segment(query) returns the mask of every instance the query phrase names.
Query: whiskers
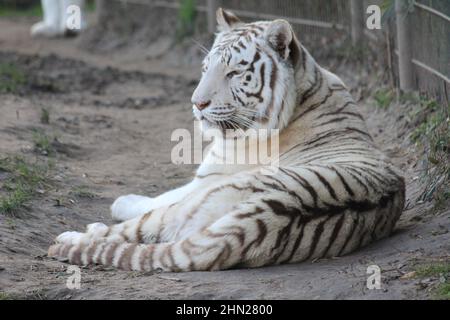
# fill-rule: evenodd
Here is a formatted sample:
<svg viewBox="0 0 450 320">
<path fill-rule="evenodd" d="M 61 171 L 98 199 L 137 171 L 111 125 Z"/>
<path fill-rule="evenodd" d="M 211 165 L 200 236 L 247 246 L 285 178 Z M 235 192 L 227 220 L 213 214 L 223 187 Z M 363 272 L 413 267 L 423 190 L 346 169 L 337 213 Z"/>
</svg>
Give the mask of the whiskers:
<svg viewBox="0 0 450 320">
<path fill-rule="evenodd" d="M 253 128 L 257 128 L 260 124 L 255 120 L 268 119 L 268 115 L 260 115 L 258 111 L 245 107 L 240 107 L 231 113 L 227 113 L 227 116 L 223 115 L 220 117 L 216 114 L 208 114 L 211 122 L 215 123 L 222 131 L 229 130 L 233 130 L 240 134 L 244 135 L 246 130 Z"/>
<path fill-rule="evenodd" d="M 206 55 L 208 55 L 210 51 L 204 46 L 201 43 L 194 39 L 191 39 L 192 41 L 201 51 L 203 53 Z"/>
<path fill-rule="evenodd" d="M 261 115 L 255 110 L 244 107 L 240 107 L 231 117 L 231 120 L 235 123 L 240 127 L 245 128 L 243 129 L 255 128 L 259 125 L 258 124 L 255 120 L 256 119 L 268 119 L 267 115 Z"/>
<path fill-rule="evenodd" d="M 233 129 L 241 134 L 244 134 L 246 130 L 253 128 L 258 128 L 258 123 L 255 119 L 267 118 L 267 116 L 261 117 L 257 111 L 251 109 L 245 108 L 241 108 L 234 113 L 226 120 L 221 122 L 226 122 L 229 130 L 230 125 Z"/>
</svg>

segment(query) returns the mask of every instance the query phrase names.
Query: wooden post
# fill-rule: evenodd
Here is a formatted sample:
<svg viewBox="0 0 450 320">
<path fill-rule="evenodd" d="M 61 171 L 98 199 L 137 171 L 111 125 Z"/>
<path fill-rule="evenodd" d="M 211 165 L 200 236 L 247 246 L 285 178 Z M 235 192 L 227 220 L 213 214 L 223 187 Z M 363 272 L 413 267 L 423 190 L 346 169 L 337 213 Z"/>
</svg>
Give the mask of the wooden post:
<svg viewBox="0 0 450 320">
<path fill-rule="evenodd" d="M 353 46 L 362 46 L 364 38 L 365 18 L 364 6 L 364 1 L 360 0 L 351 0 L 351 34 L 352 42 Z"/>
<path fill-rule="evenodd" d="M 105 10 L 106 5 L 105 0 L 96 0 L 95 4 L 96 8 L 95 13 L 97 21 L 98 24 L 101 20 L 103 22 L 102 20 Z"/>
<path fill-rule="evenodd" d="M 411 20 L 408 11 L 408 0 L 395 0 L 396 21 L 398 50 L 399 68 L 399 73 L 400 89 L 405 92 L 414 90 L 414 72 L 412 59 L 413 59 L 411 36 Z"/>
<path fill-rule="evenodd" d="M 216 24 L 217 26 L 216 17 L 216 12 L 219 6 L 218 1 L 219 0 L 207 0 L 207 12 L 208 32 L 211 33 L 215 33 L 216 31 Z"/>
</svg>

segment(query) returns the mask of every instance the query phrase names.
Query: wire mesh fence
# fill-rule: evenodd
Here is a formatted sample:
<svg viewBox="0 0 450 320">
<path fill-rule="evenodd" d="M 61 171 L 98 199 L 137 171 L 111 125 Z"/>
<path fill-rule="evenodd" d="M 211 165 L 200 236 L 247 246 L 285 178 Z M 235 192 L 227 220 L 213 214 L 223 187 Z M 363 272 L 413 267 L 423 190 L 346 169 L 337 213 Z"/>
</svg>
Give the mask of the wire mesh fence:
<svg viewBox="0 0 450 320">
<path fill-rule="evenodd" d="M 361 2 L 349 0 L 222 0 L 115 0 L 127 4 L 143 4 L 150 8 L 156 7 L 172 9 L 175 16 L 190 3 L 195 9 L 199 18 L 206 20 L 203 32 L 211 32 L 215 25 L 215 9 L 219 6 L 231 10 L 245 21 L 268 20 L 280 18 L 288 20 L 293 26 L 300 40 L 308 46 L 316 44 L 323 45 L 338 41 L 344 45 L 349 44 L 352 37 L 354 46 L 367 41 L 374 47 L 378 48 L 380 55 L 388 58 L 384 60 L 390 70 L 394 84 L 401 87 L 402 68 L 406 65 L 410 65 L 411 88 L 433 97 L 440 101 L 448 104 L 450 96 L 450 1 L 446 0 L 363 0 L 361 7 Z M 365 9 L 370 5 L 387 5 L 393 8 L 396 3 L 407 6 L 407 14 L 408 26 L 406 30 L 408 37 L 408 54 L 400 55 L 399 51 L 405 52 L 402 48 L 402 38 L 398 37 L 398 24 L 394 23 L 395 17 L 401 25 L 404 21 L 398 17 L 393 16 L 390 22 L 383 24 L 382 30 L 368 30 L 365 25 L 368 14 Z M 361 37 L 361 39 L 355 41 L 355 37 Z"/>
<path fill-rule="evenodd" d="M 421 0 L 420 2 L 416 2 L 410 15 L 411 23 L 411 31 L 412 57 L 414 81 L 414 86 L 421 91 L 425 92 L 444 100 L 448 103 L 449 99 L 450 83 L 450 1 L 444 0 L 438 1 L 434 0 Z"/>
</svg>

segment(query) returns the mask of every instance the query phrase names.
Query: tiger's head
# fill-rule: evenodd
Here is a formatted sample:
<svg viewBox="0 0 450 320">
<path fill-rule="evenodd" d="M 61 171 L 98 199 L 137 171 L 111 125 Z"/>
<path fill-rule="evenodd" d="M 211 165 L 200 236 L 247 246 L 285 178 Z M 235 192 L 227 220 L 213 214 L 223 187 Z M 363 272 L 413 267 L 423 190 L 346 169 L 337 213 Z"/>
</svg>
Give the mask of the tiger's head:
<svg viewBox="0 0 450 320">
<path fill-rule="evenodd" d="M 282 130 L 287 125 L 295 107 L 296 95 L 296 87 L 295 74 L 304 53 L 289 23 L 284 20 L 277 20 L 266 22 L 243 23 L 231 12 L 219 9 L 217 13 L 218 31 L 213 46 L 203 61 L 202 76 L 200 81 L 192 96 L 193 110 L 195 117 L 201 121 L 202 129 L 219 129 L 223 132 L 230 131 L 236 136 L 242 135 L 249 129 L 277 129 Z"/>
</svg>

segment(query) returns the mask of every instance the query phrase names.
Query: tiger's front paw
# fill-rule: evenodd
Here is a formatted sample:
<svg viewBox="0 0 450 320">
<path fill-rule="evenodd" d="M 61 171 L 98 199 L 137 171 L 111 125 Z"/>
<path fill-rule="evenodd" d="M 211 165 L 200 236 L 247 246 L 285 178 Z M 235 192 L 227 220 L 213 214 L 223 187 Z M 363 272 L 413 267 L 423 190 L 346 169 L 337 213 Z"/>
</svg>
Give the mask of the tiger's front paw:
<svg viewBox="0 0 450 320">
<path fill-rule="evenodd" d="M 154 200 L 148 197 L 137 195 L 131 194 L 129 195 L 121 196 L 115 200 L 111 207 L 111 214 L 113 219 L 119 221 L 124 221 L 132 219 L 148 212 L 153 209 Z"/>
</svg>

